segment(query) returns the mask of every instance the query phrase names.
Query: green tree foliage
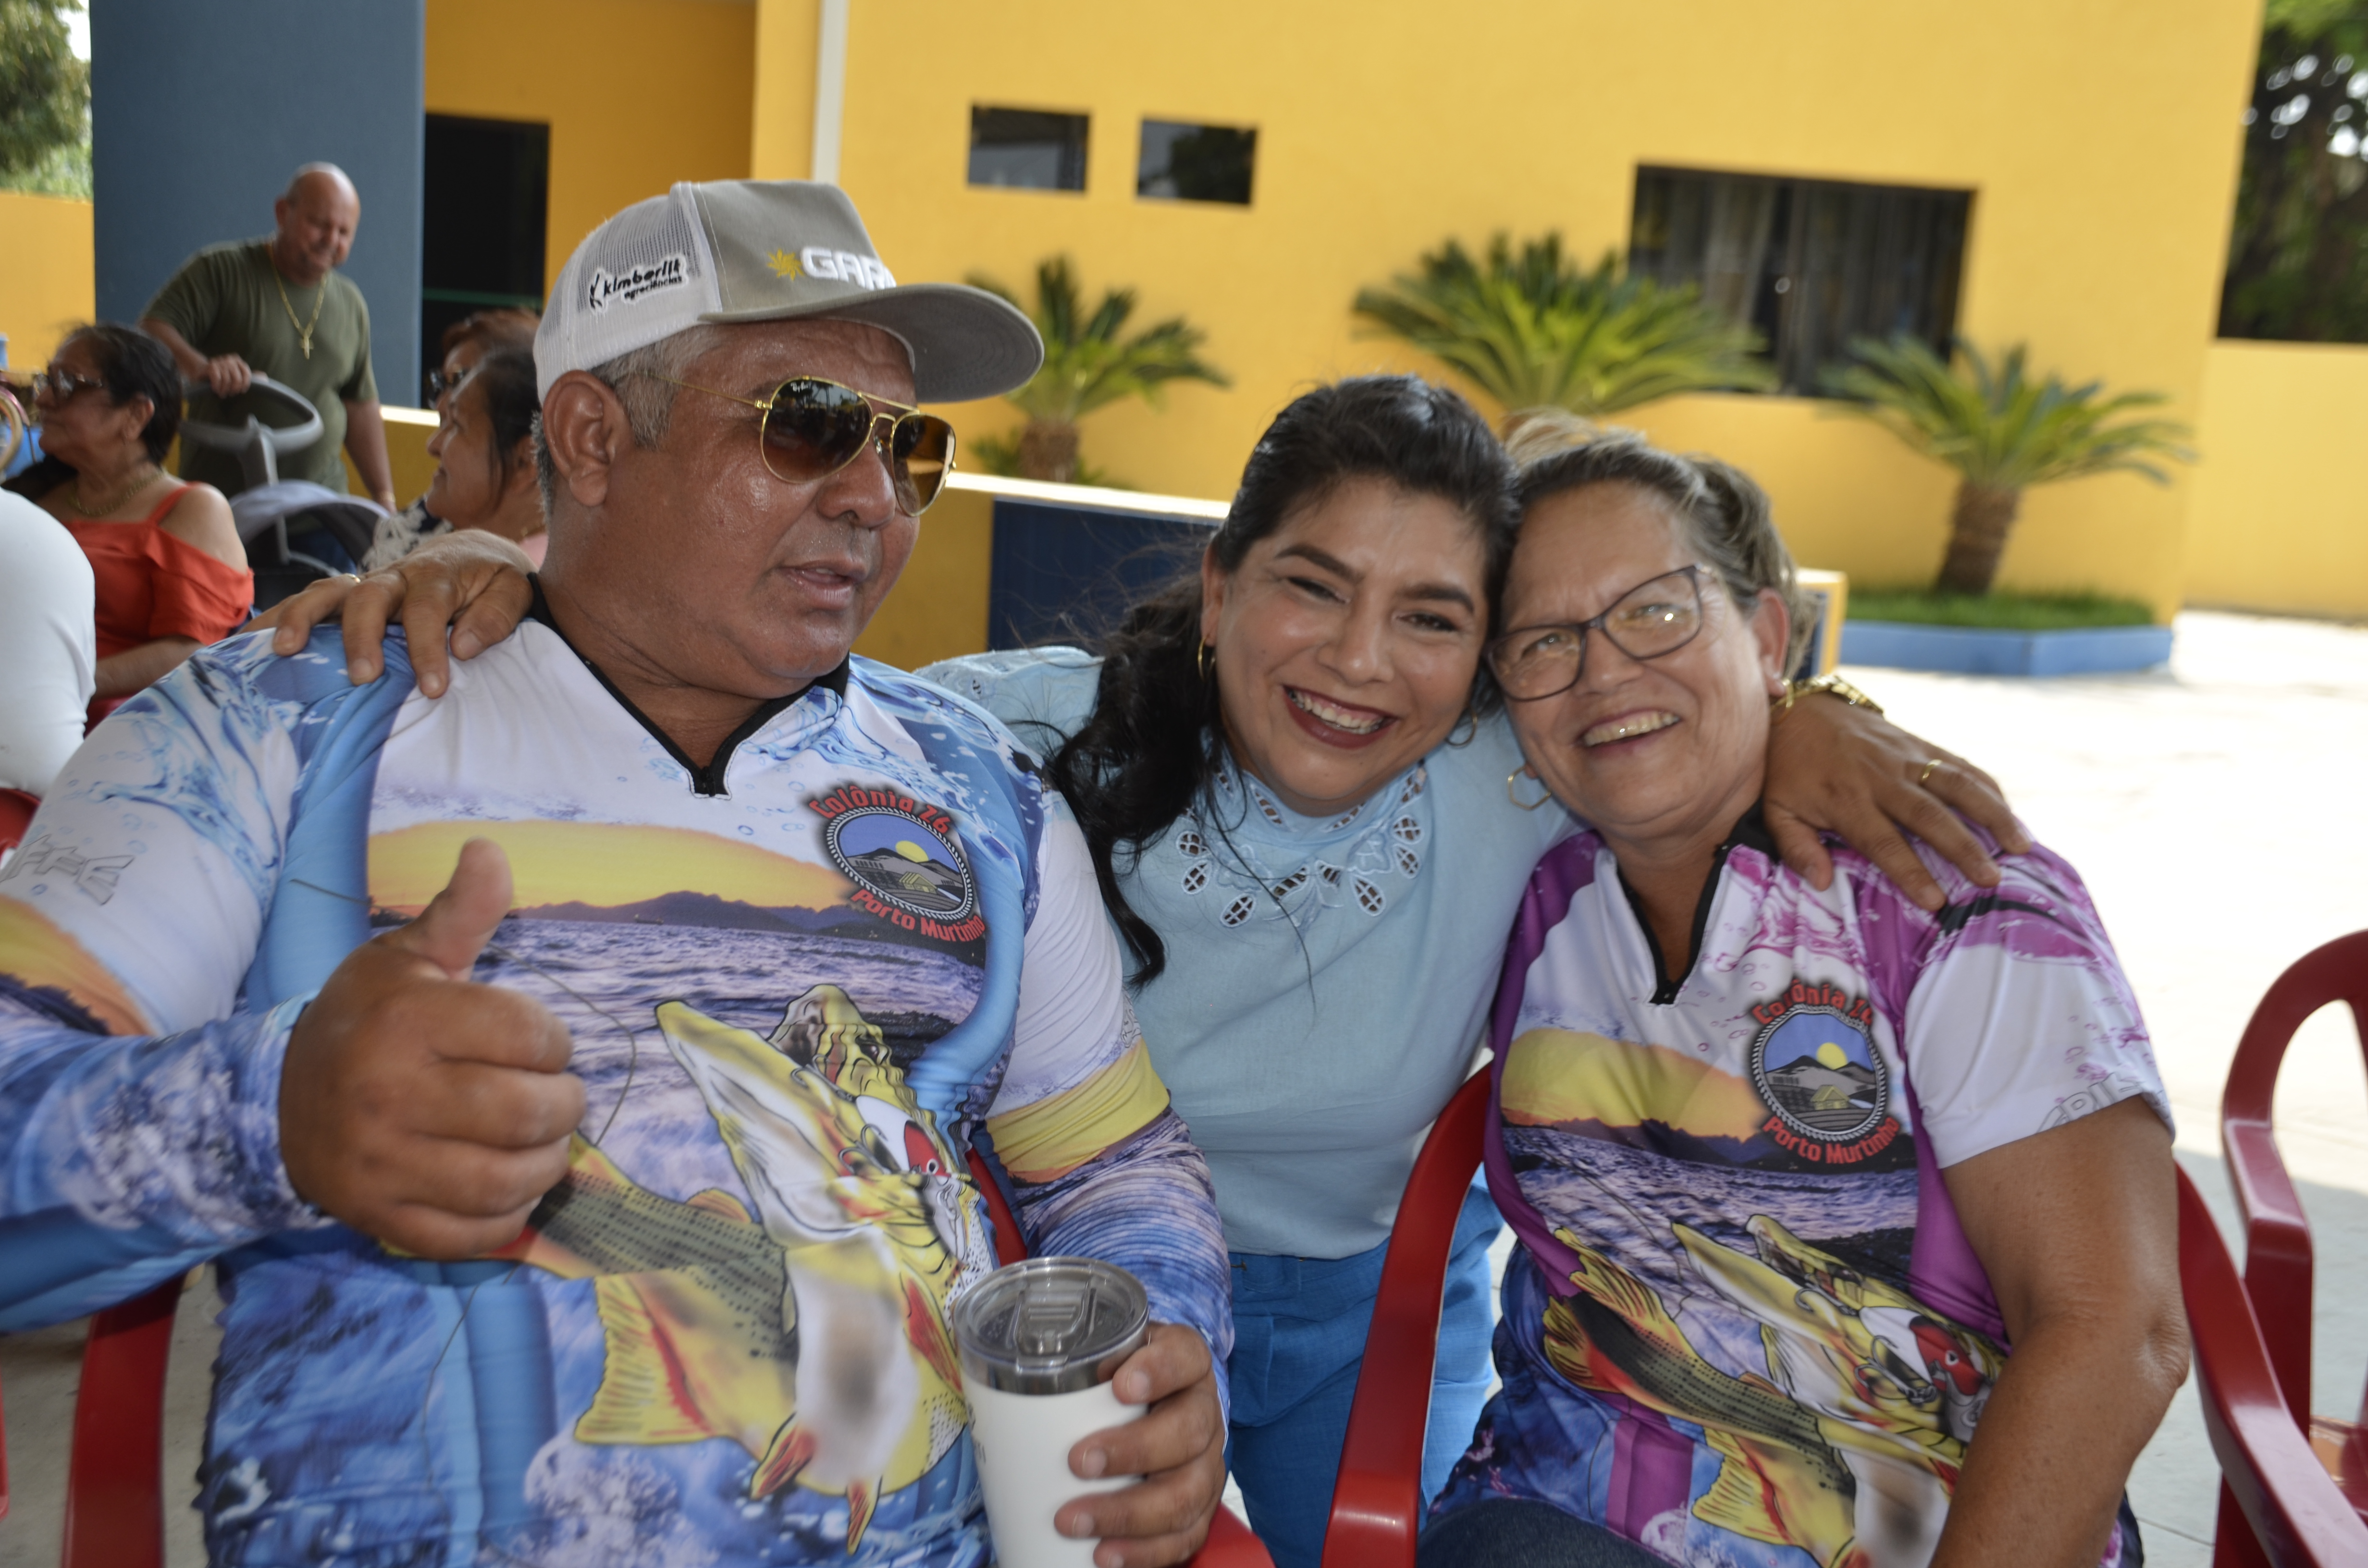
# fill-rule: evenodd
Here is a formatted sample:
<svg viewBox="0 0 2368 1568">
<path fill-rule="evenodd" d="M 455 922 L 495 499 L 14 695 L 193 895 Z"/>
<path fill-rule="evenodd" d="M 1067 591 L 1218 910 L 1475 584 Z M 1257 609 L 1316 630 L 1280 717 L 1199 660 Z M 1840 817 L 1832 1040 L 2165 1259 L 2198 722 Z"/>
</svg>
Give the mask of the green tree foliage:
<svg viewBox="0 0 2368 1568">
<path fill-rule="evenodd" d="M 2219 331 L 2223 336 L 2313 341 L 2368 342 L 2368 0 L 2269 0 L 2252 99 L 2246 112 L 2242 173 L 2221 306 Z"/>
<path fill-rule="evenodd" d="M 1944 360 L 1922 341 L 1903 335 L 1888 342 L 1857 339 L 1850 347 L 1857 362 L 1828 372 L 1825 385 L 1850 411 L 1883 426 L 1912 449 L 1948 465 L 1960 474 L 1948 548 L 1937 586 L 1947 593 L 1987 593 L 2026 487 L 2112 472 L 2132 472 L 2160 484 L 2169 481 L 2157 460 L 2192 460 L 2187 426 L 2169 420 L 2126 416 L 2166 401 L 2160 393 L 2135 391 L 2105 396 L 2099 381 L 2068 388 L 2055 372 L 2035 381 L 2028 371 L 2026 347 L 2012 346 L 1995 364 L 1972 344 L 1959 338 L 1952 360 Z"/>
<path fill-rule="evenodd" d="M 82 9 L 79 0 L 0 0 L 0 187 L 88 196 L 88 69 L 71 51 L 63 13 Z"/>
<path fill-rule="evenodd" d="M 1512 414 L 1551 405 L 1593 419 L 1677 393 L 1723 390 L 1770 390 L 1776 378 L 1757 356 L 1763 345 L 1755 331 L 1704 305 L 1691 284 L 1670 289 L 1649 278 L 1626 276 L 1611 251 L 1589 271 L 1565 257 L 1558 233 L 1521 243 L 1518 255 L 1505 233 L 1492 238 L 1484 261 L 1476 261 L 1454 240 L 1420 258 L 1418 273 L 1359 291 L 1352 309 L 1378 329 L 1446 362 Z"/>
<path fill-rule="evenodd" d="M 1123 336 L 1138 299 L 1132 289 L 1110 289 L 1088 314 L 1068 258 L 1058 255 L 1038 264 L 1035 307 L 1030 311 L 1011 291 L 992 278 L 974 274 L 968 280 L 1027 310 L 1045 343 L 1046 359 L 1037 375 L 1006 399 L 1028 416 L 1012 460 L 1020 476 L 1065 483 L 1077 478 L 1080 419 L 1115 402 L 1139 397 L 1157 408 L 1167 382 L 1190 380 L 1223 387 L 1231 384 L 1224 372 L 1198 357 L 1206 334 L 1179 316 Z"/>
</svg>

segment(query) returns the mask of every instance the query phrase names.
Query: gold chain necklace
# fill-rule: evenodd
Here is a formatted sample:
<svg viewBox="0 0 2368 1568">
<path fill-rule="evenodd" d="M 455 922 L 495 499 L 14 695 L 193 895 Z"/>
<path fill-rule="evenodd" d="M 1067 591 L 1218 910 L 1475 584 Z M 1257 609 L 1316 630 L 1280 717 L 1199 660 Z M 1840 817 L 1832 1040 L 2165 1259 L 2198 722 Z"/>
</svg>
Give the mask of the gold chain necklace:
<svg viewBox="0 0 2368 1568">
<path fill-rule="evenodd" d="M 310 323 L 299 323 L 274 256 L 270 258 L 276 284 L 289 320 L 300 334 L 300 345 L 304 359 L 309 360 L 312 350 L 313 331 L 317 325 L 325 299 L 327 277 L 324 273 L 318 288 Z"/>
<path fill-rule="evenodd" d="M 70 499 L 73 509 L 82 516 L 96 518 L 119 509 L 135 494 L 161 477 L 161 469 L 153 462 L 143 461 L 135 472 L 133 482 L 123 486 L 102 505 L 94 506 L 86 503 L 83 494 L 81 481 L 77 476 Z"/>
</svg>

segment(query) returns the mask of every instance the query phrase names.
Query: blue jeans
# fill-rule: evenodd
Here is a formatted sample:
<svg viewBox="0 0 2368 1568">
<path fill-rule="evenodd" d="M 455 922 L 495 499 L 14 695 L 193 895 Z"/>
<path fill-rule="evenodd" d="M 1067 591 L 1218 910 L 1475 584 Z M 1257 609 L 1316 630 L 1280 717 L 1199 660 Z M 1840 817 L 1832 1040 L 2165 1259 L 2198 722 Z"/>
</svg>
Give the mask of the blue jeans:
<svg viewBox="0 0 2368 1568">
<path fill-rule="evenodd" d="M 1238 1253 L 1231 1255 L 1235 1346 L 1227 1365 L 1233 1411 L 1227 1455 L 1255 1528 L 1279 1568 L 1317 1568 L 1360 1362 L 1387 1244 L 1337 1261 Z M 1426 1506 L 1467 1446 L 1492 1380 L 1489 1346 L 1496 1314 L 1495 1282 L 1488 1277 L 1487 1250 L 1502 1223 L 1485 1188 L 1474 1187 L 1463 1208 L 1447 1271 L 1423 1469 Z"/>
<path fill-rule="evenodd" d="M 1417 1568 L 1663 1568 L 1663 1559 L 1620 1536 L 1571 1517 L 1544 1503 L 1497 1497 L 1461 1508 L 1439 1517 L 1423 1535 L 1418 1551 Z"/>
</svg>

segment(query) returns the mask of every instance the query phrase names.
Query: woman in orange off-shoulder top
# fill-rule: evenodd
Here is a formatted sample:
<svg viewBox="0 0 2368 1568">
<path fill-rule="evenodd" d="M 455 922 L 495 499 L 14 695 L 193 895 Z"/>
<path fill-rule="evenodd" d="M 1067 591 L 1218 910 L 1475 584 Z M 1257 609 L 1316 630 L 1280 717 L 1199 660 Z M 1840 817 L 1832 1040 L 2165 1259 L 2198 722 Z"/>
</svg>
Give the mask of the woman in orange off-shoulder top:
<svg viewBox="0 0 2368 1568">
<path fill-rule="evenodd" d="M 159 466 L 180 425 L 180 381 L 164 347 L 131 328 L 101 324 L 78 330 L 63 344 L 36 388 L 43 446 L 51 460 L 21 476 L 12 487 L 30 494 L 72 533 L 92 563 L 97 591 L 97 693 L 88 711 L 93 725 L 126 699 L 171 671 L 198 648 L 222 637 L 250 617 L 254 583 L 227 500 L 211 485 L 177 483 Z"/>
</svg>

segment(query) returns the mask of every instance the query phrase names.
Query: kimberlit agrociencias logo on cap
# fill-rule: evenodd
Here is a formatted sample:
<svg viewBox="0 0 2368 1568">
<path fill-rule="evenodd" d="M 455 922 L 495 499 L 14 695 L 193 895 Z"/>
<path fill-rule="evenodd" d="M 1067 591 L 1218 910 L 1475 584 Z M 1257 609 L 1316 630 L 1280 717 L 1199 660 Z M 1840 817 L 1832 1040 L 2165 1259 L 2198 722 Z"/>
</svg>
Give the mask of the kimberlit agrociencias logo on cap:
<svg viewBox="0 0 2368 1568">
<path fill-rule="evenodd" d="M 601 312 L 617 303 L 632 303 L 652 294 L 689 286 L 688 257 L 684 253 L 673 253 L 647 265 L 634 267 L 616 275 L 604 267 L 597 267 L 589 278 L 586 303 L 591 311 Z"/>
</svg>

